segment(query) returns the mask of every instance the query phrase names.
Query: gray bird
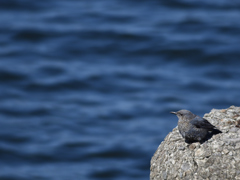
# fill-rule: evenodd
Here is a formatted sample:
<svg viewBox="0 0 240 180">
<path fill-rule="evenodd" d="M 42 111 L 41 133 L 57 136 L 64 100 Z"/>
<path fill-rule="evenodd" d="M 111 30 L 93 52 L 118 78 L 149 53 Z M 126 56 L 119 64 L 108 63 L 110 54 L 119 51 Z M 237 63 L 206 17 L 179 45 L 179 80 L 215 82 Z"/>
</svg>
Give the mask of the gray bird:
<svg viewBox="0 0 240 180">
<path fill-rule="evenodd" d="M 208 139 L 211 138 L 212 135 L 215 134 L 221 133 L 221 131 L 217 129 L 216 128 L 215 126 L 210 123 L 205 119 L 199 116 L 198 116 L 187 110 L 182 110 L 175 112 L 170 112 L 173 114 L 177 115 L 178 119 L 178 129 L 183 138 L 185 138 L 185 142 L 187 143 L 198 142 L 202 143 Z"/>
</svg>

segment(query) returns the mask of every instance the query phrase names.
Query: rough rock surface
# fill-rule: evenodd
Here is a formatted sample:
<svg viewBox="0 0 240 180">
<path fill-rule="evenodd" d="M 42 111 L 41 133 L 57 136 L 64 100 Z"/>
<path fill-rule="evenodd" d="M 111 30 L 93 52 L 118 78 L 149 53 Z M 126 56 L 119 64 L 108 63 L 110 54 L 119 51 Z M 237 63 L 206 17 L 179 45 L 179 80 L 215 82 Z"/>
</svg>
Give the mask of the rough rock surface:
<svg viewBox="0 0 240 180">
<path fill-rule="evenodd" d="M 213 180 L 240 179 L 240 107 L 231 106 L 231 108 L 219 110 L 213 109 L 209 114 L 205 114 L 204 117 L 211 123 L 223 132 L 223 133 L 215 135 L 210 139 L 202 144 L 198 143 L 187 144 L 181 136 L 177 128 L 174 128 L 172 132 L 169 133 L 160 145 L 151 160 L 150 178 L 151 180 L 176 179 L 197 180 L 206 179 Z"/>
</svg>

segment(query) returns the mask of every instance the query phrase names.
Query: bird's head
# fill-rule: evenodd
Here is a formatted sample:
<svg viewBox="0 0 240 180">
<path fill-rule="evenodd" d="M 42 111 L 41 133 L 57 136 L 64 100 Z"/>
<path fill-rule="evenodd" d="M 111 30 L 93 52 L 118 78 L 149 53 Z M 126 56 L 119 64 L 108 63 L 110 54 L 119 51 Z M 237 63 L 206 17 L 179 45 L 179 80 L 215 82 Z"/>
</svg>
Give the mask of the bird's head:
<svg viewBox="0 0 240 180">
<path fill-rule="evenodd" d="M 196 115 L 191 112 L 187 110 L 180 110 L 176 112 L 169 112 L 173 114 L 174 114 L 180 119 L 185 120 L 189 120 L 193 119 Z"/>
</svg>

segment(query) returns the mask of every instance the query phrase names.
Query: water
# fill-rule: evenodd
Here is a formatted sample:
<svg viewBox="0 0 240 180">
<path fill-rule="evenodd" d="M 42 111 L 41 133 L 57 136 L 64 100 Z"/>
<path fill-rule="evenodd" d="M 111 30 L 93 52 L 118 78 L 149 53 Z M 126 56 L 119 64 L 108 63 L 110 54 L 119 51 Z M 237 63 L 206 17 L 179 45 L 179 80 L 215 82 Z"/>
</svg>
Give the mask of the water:
<svg viewBox="0 0 240 180">
<path fill-rule="evenodd" d="M 53 180 L 86 179 L 90 180 L 110 179 L 122 180 L 149 179 L 150 158 L 166 135 L 177 125 L 177 119 L 168 111 L 183 109 L 188 109 L 201 116 L 213 108 L 226 108 L 232 105 L 239 106 L 240 93 L 240 60 L 240 3 L 236 1 L 218 0 L 210 1 L 196 1 L 184 0 L 160 1 L 155 0 L 145 1 L 130 0 L 74 1 L 53 0 L 43 1 L 11 0 L 0 2 L 0 46 L 0 143 L 0 180 L 29 180 L 36 179 Z"/>
</svg>

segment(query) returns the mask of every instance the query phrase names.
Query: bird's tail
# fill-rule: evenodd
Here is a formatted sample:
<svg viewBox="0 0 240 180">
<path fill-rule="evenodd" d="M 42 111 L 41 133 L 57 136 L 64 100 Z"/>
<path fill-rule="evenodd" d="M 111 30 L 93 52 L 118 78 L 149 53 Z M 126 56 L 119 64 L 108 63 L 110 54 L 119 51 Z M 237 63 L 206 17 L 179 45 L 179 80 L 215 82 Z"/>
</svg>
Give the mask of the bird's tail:
<svg viewBox="0 0 240 180">
<path fill-rule="evenodd" d="M 217 129 L 213 129 L 212 132 L 214 134 L 218 134 L 223 132 Z"/>
</svg>

